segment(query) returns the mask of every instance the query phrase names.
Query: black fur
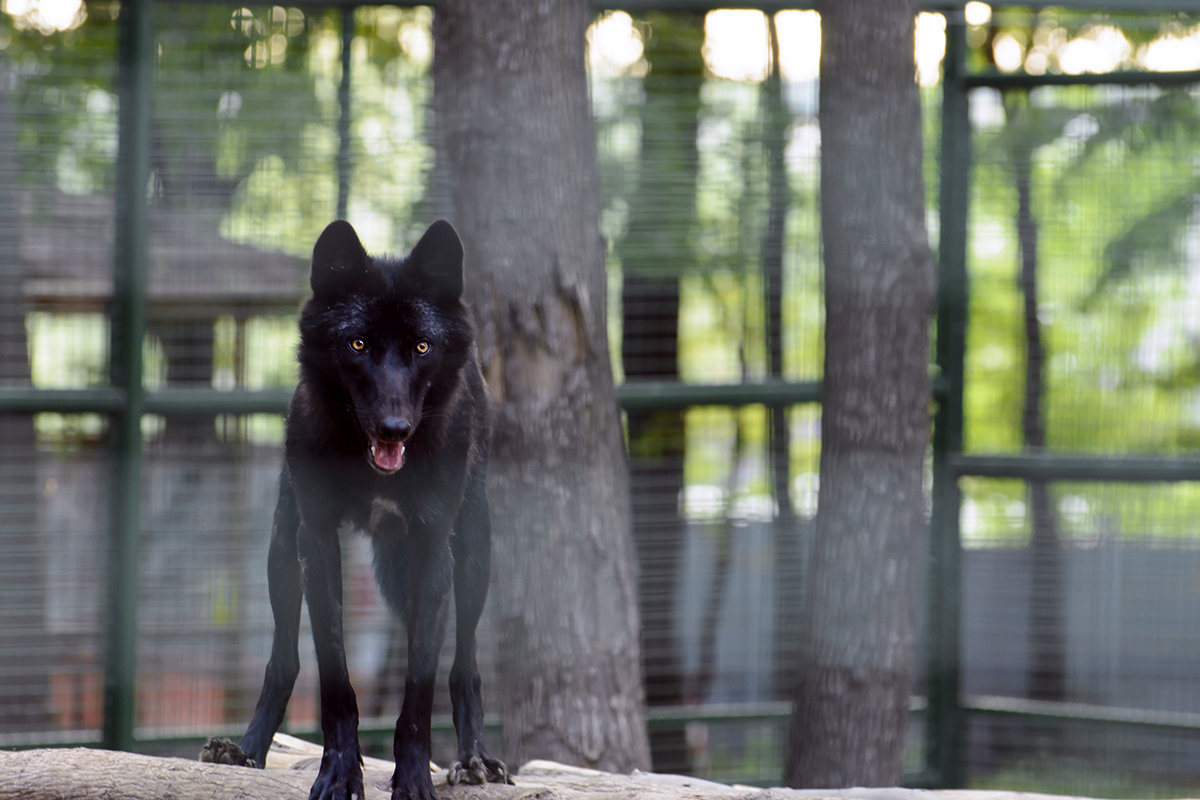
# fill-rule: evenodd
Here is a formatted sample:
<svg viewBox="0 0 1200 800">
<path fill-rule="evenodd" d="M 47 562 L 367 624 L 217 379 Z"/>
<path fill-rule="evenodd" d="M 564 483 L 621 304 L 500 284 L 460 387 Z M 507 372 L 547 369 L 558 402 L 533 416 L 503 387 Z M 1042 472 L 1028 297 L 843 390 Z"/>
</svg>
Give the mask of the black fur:
<svg viewBox="0 0 1200 800">
<path fill-rule="evenodd" d="M 307 600 L 319 668 L 324 754 L 309 800 L 346 800 L 363 795 L 356 698 L 348 677 L 342 631 L 342 575 L 338 529 L 347 522 L 372 537 L 377 579 L 386 601 L 406 620 L 409 646 L 404 701 L 395 732 L 393 798 L 435 798 L 430 775 L 430 715 L 439 653 L 444 637 L 451 586 L 455 593 L 457 643 L 450 684 L 459 758 L 450 768 L 449 782 L 510 782 L 505 764 L 491 757 L 484 740 L 479 676 L 475 655 L 475 633 L 487 592 L 490 567 L 490 522 L 484 481 L 489 439 L 488 403 L 475 349 L 471 316 L 461 300 L 463 247 L 454 229 L 445 220 L 433 223 L 406 259 L 368 257 L 350 224 L 336 220 L 325 229 L 314 247 L 311 278 L 313 294 L 300 315 L 300 379 L 288 412 L 285 457 L 269 553 L 268 579 L 276 632 L 260 699 L 241 745 L 210 741 L 201 758 L 262 767 L 274 733 L 280 725 L 298 670 L 298 631 L 301 595 Z"/>
</svg>

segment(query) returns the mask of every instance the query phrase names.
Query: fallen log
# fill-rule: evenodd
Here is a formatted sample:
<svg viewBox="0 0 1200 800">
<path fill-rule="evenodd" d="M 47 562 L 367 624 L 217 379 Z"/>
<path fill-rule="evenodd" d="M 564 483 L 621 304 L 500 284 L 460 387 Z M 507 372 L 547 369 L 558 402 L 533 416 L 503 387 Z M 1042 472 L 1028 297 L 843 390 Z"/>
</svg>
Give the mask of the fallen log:
<svg viewBox="0 0 1200 800">
<path fill-rule="evenodd" d="M 0 752 L 0 800 L 164 800 L 306 800 L 319 765 L 321 746 L 279 734 L 272 747 L 265 770 L 173 758 L 165 758 L 85 748 Z M 619 776 L 547 762 L 534 762 L 525 765 L 515 787 L 492 783 L 485 786 L 447 785 L 445 770 L 434 768 L 434 788 L 443 800 L 592 800 L 599 797 L 620 798 L 731 800 L 751 795 L 766 796 L 761 790 L 741 790 L 695 779 L 672 776 Z M 390 800 L 389 782 L 393 767 L 390 762 L 364 758 L 365 800 Z"/>
<path fill-rule="evenodd" d="M 320 746 L 279 734 L 272 747 L 265 770 L 84 748 L 0 752 L 0 800 L 259 800 L 306 800 L 319 764 Z M 489 784 L 485 786 L 447 785 L 445 771 L 432 766 L 435 789 L 442 800 L 817 800 L 824 798 L 843 800 L 1049 800 L 1049 796 L 1017 793 L 952 791 L 936 792 L 891 788 L 808 791 L 729 786 L 691 777 L 648 773 L 616 775 L 544 761 L 532 761 L 524 765 L 516 777 L 516 785 Z M 364 760 L 365 800 L 389 800 L 392 763 L 370 758 Z"/>
</svg>

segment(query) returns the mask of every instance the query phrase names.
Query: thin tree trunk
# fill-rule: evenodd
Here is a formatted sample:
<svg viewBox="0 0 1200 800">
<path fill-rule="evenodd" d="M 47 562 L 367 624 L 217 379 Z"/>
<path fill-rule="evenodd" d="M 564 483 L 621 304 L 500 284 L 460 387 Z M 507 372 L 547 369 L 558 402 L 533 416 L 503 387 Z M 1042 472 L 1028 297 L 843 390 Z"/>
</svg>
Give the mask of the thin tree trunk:
<svg viewBox="0 0 1200 800">
<path fill-rule="evenodd" d="M 770 73 L 762 88 L 764 123 L 764 148 L 767 156 L 768 174 L 767 226 L 763 236 L 762 258 L 766 345 L 768 374 L 771 379 L 783 379 L 783 260 L 787 214 L 790 202 L 790 191 L 786 160 L 786 148 L 790 117 L 784 99 L 780 60 L 780 45 L 775 16 L 769 18 Z M 774 524 L 775 572 L 776 595 L 773 644 L 772 683 L 780 697 L 791 692 L 793 669 L 802 627 L 803 587 L 800 577 L 801 567 L 799 532 L 791 494 L 789 406 L 776 405 L 769 408 L 769 437 L 768 460 L 776 512 Z"/>
<path fill-rule="evenodd" d="M 684 700 L 682 661 L 676 631 L 676 596 L 684 523 L 681 513 L 686 442 L 685 416 L 681 408 L 629 412 L 626 417 L 629 452 L 632 522 L 637 551 L 641 644 L 647 706 L 679 706 Z M 677 351 L 680 289 L 678 276 L 639 275 L 631 269 L 634 258 L 626 256 L 622 290 L 623 320 L 623 362 L 626 380 L 652 379 L 669 380 L 678 378 Z M 652 766 L 659 772 L 689 773 L 690 756 L 682 725 L 650 731 Z M 638 245 L 627 241 L 630 250 Z"/>
<path fill-rule="evenodd" d="M 37 477 L 34 428 L 31 415 L 0 415 L 0 469 L 5 477 L 0 482 L 0 548 L 10 555 L 0 570 L 7 597 L 0 607 L 0 639 L 5 642 L 0 664 L 13 675 L 0 690 L 0 730 L 25 731 L 44 728 L 49 724 L 48 687 L 45 670 L 30 668 L 35 663 L 50 656 L 45 628 L 45 572 L 37 516 Z M 31 385 L 21 254 L 17 138 L 11 89 L 15 74 L 9 58 L 0 52 L 0 385 Z"/>
<path fill-rule="evenodd" d="M 763 236 L 762 257 L 766 345 L 769 377 L 776 379 L 783 377 L 783 258 L 786 220 L 790 194 L 786 162 L 786 149 L 789 120 L 782 94 L 783 90 L 780 63 L 780 47 L 775 17 L 769 18 L 769 42 L 771 58 L 771 70 L 762 90 L 764 125 L 764 148 L 767 156 L 768 176 L 767 226 Z M 784 527 L 790 525 L 793 515 L 790 487 L 789 431 L 786 406 L 775 406 L 770 409 L 770 461 L 773 491 L 778 508 L 777 523 Z"/>
<path fill-rule="evenodd" d="M 599 199 L 595 146 L 584 66 L 584 32 L 590 14 L 586 0 L 546 3 L 500 0 L 486 4 L 449 0 L 438 4 L 434 25 L 436 113 L 452 189 L 454 219 L 467 245 L 468 295 L 476 315 L 481 361 L 496 405 L 489 484 L 495 542 L 493 613 L 500 627 L 500 685 L 484 692 L 499 706 L 504 727 L 503 758 L 518 764 L 533 756 L 619 771 L 649 767 L 640 658 L 635 553 L 631 535 L 628 476 L 607 341 L 602 241 L 598 229 Z"/>
<path fill-rule="evenodd" d="M 647 15 L 644 55 L 651 67 L 643 81 L 644 101 L 640 111 L 641 140 L 637 189 L 631 197 L 629 231 L 617 250 L 622 264 L 622 360 L 626 380 L 678 380 L 678 327 L 680 307 L 680 271 L 694 266 L 696 179 L 698 172 L 697 135 L 705 66 L 701 51 L 704 38 L 704 12 Z M 680 408 L 627 412 L 633 527 L 638 553 L 643 662 L 648 706 L 676 706 L 684 702 L 683 673 L 676 628 L 675 600 L 684 527 L 681 514 L 686 436 L 684 413 Z M 653 730 L 649 738 L 655 771 L 687 773 L 691 767 L 683 726 Z"/>
<path fill-rule="evenodd" d="M 786 782 L 794 786 L 893 785 L 900 779 L 913 672 L 914 621 L 917 613 L 917 569 L 925 528 L 923 464 L 929 441 L 928 326 L 933 297 L 932 262 L 925 229 L 920 112 L 913 64 L 915 0 L 844 0 L 823 4 L 820 92 L 822 228 L 825 262 L 826 326 L 819 503 L 807 595 L 808 622 L 786 763 Z"/>
<path fill-rule="evenodd" d="M 1065 698 L 1065 654 L 1060 542 L 1048 482 L 1032 479 L 1029 483 L 1031 583 L 1029 624 L 1030 665 L 1027 692 L 1032 699 L 1061 700 Z M 1045 390 L 1045 350 L 1038 310 L 1038 232 L 1032 206 L 1032 148 L 1026 141 L 1014 142 L 1011 162 L 1017 194 L 1017 229 L 1020 259 L 1020 283 L 1023 296 L 1023 322 L 1026 344 L 1025 388 L 1022 429 L 1026 451 L 1035 452 L 1045 449 L 1045 430 L 1042 407 Z M 1021 112 L 1013 100 L 1005 103 L 1009 123 L 1016 122 Z"/>
<path fill-rule="evenodd" d="M 727 507 L 725 517 L 711 526 L 714 539 L 714 554 L 713 577 L 701 621 L 698 667 L 693 686 L 688 693 L 690 701 L 698 703 L 705 702 L 717 675 L 718 637 L 720 617 L 731 578 L 734 525 L 729 513 L 729 507 L 740 485 L 745 444 L 741 419 L 735 414 L 735 434 L 730 453 L 730 469 L 726 480 L 725 493 Z"/>
</svg>

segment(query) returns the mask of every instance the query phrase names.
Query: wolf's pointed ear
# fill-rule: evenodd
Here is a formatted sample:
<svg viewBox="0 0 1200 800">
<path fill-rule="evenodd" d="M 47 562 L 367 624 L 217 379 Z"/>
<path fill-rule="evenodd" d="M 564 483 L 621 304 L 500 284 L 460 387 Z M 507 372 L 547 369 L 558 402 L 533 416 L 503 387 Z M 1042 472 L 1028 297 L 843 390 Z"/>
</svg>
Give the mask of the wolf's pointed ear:
<svg viewBox="0 0 1200 800">
<path fill-rule="evenodd" d="M 437 301 L 455 301 L 461 298 L 463 290 L 463 262 L 464 252 L 461 240 L 452 225 L 447 221 L 440 219 L 431 224 L 414 247 L 409 257 L 407 266 L 419 289 L 427 293 Z"/>
<path fill-rule="evenodd" d="M 345 289 L 370 273 L 367 255 L 353 227 L 344 220 L 336 220 L 326 227 L 314 245 L 310 283 L 314 295 L 326 295 Z"/>
</svg>

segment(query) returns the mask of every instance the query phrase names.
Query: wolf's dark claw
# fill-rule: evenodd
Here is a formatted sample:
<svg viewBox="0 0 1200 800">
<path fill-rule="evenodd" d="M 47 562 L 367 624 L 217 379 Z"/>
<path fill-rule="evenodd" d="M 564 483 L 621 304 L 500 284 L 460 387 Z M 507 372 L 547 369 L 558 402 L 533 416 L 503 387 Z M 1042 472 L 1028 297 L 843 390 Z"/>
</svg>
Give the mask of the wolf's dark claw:
<svg viewBox="0 0 1200 800">
<path fill-rule="evenodd" d="M 202 762 L 235 765 L 255 768 L 259 766 L 254 759 L 249 756 L 241 749 L 239 745 L 226 738 L 214 738 L 209 739 L 200 752 L 199 759 Z"/>
<path fill-rule="evenodd" d="M 474 784 L 481 784 L 485 782 L 486 775 L 481 762 L 477 757 L 472 757 L 465 766 L 461 761 L 454 761 L 448 769 L 447 780 L 448 785 L 457 785 L 461 783 Z"/>
<path fill-rule="evenodd" d="M 487 769 L 488 781 L 490 782 L 514 785 L 514 782 L 509 774 L 507 767 L 504 763 L 498 759 L 488 757 L 484 757 L 483 761 Z"/>
<path fill-rule="evenodd" d="M 456 785 L 460 783 L 481 785 L 489 782 L 514 785 L 506 766 L 502 761 L 486 756 L 471 756 L 465 765 L 460 761 L 456 761 L 448 768 L 447 781 L 449 785 Z"/>
</svg>

